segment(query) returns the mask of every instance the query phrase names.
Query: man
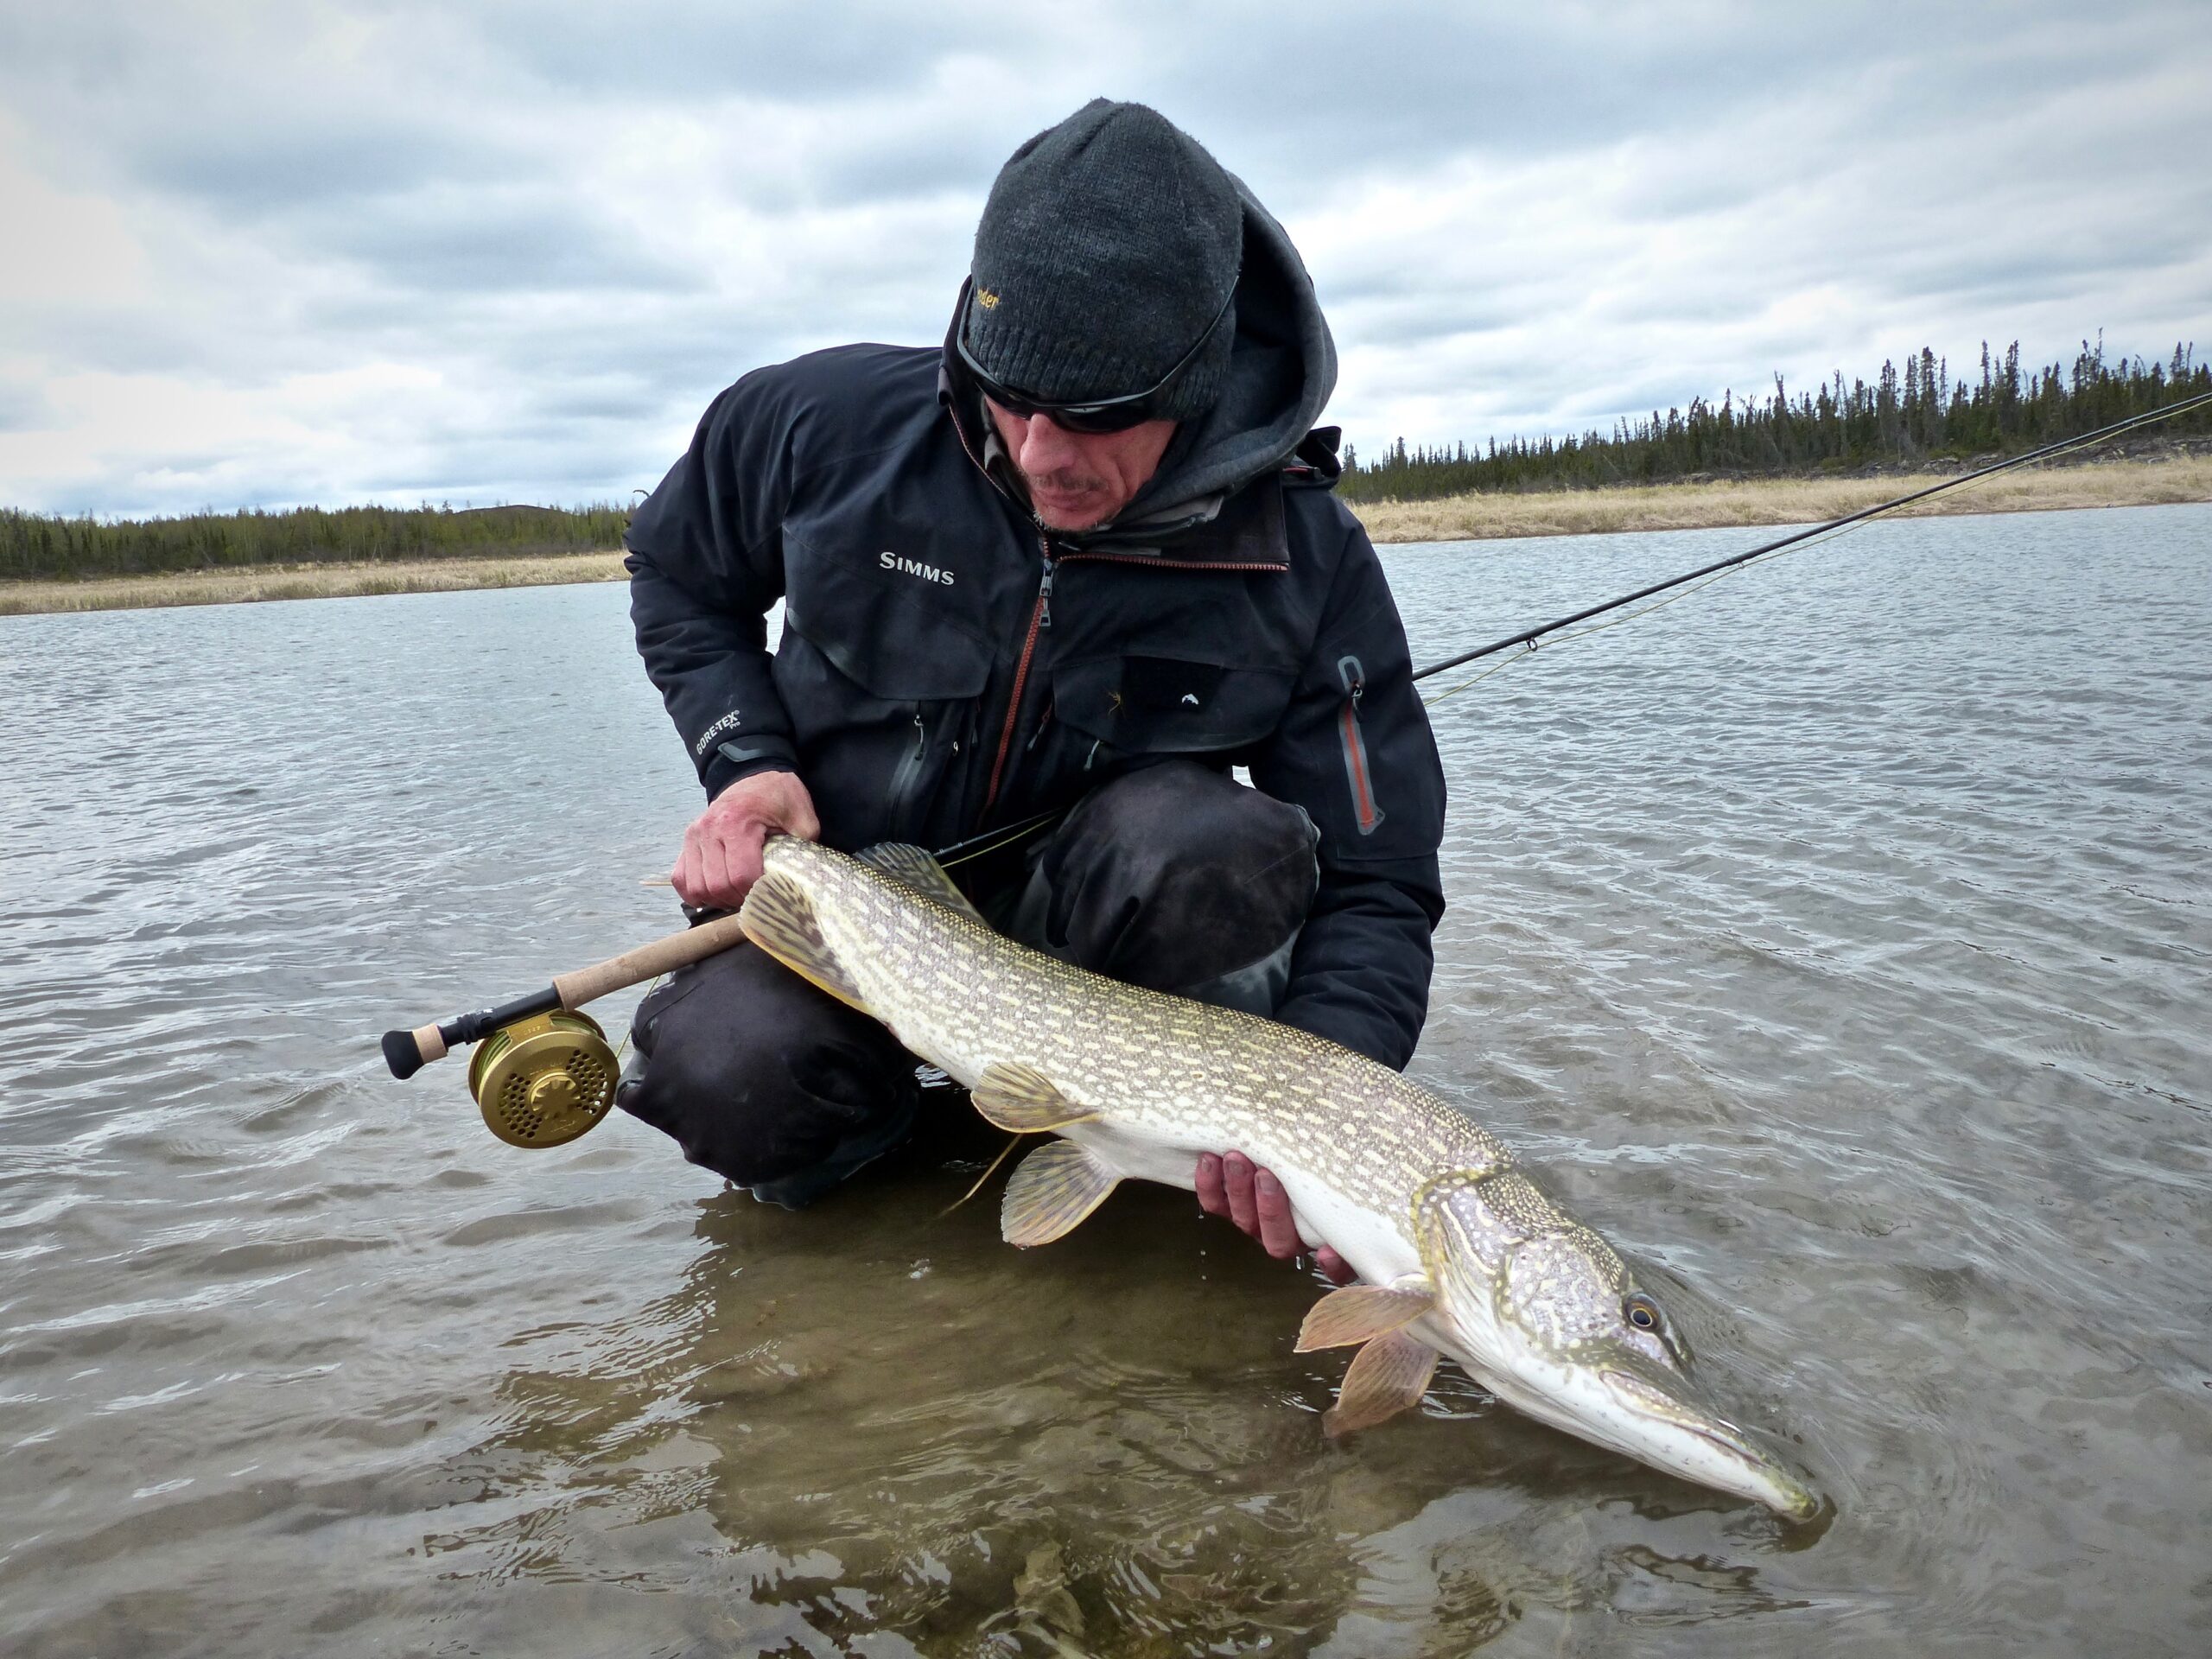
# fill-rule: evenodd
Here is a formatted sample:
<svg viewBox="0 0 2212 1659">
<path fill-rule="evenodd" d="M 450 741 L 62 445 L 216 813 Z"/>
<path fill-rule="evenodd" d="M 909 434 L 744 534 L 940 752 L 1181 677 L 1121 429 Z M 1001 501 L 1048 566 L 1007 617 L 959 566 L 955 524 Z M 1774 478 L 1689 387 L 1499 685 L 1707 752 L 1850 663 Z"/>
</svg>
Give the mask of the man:
<svg viewBox="0 0 2212 1659">
<path fill-rule="evenodd" d="M 637 643 L 711 799 L 687 833 L 673 882 L 688 906 L 734 907 L 759 874 L 763 837 L 780 831 L 852 849 L 889 839 L 936 848 L 1065 808 L 1051 830 L 957 872 L 993 923 L 1039 949 L 1134 982 L 1272 1015 L 1402 1067 L 1424 1019 L 1440 888 L 1443 780 L 1392 600 L 1366 536 L 1332 494 L 1335 431 L 1310 431 L 1334 384 L 1334 350 L 1304 268 L 1281 227 L 1193 140 L 1147 107 L 1097 100 L 1019 149 L 995 182 L 943 350 L 850 346 L 752 373 L 721 395 L 627 536 Z M 804 1204 L 908 1135 L 918 1103 L 911 1062 L 884 1030 L 743 945 L 673 977 L 640 1004 L 620 1104 L 677 1138 L 688 1157 L 776 1202 Z M 1287 1258 L 1299 1249 L 1281 1185 L 1236 1154 L 1201 1164 L 1200 1200 Z M 764 614 L 780 596 L 787 607 L 779 648 L 766 652 Z"/>
</svg>

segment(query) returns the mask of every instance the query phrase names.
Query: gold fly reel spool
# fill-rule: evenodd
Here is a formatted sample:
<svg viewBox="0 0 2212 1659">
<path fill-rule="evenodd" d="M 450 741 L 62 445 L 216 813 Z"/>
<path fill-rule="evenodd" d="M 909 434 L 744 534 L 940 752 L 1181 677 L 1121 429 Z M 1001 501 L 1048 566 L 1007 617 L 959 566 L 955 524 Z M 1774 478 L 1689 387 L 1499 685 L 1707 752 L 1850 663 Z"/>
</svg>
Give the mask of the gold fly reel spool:
<svg viewBox="0 0 2212 1659">
<path fill-rule="evenodd" d="M 613 1103 L 618 1072 L 615 1056 L 599 1024 L 583 1014 L 557 1009 L 497 1029 L 478 1045 L 469 1063 L 469 1085 L 488 1127 L 501 1141 L 522 1147 L 550 1147 L 575 1139 L 600 1122 Z"/>
</svg>

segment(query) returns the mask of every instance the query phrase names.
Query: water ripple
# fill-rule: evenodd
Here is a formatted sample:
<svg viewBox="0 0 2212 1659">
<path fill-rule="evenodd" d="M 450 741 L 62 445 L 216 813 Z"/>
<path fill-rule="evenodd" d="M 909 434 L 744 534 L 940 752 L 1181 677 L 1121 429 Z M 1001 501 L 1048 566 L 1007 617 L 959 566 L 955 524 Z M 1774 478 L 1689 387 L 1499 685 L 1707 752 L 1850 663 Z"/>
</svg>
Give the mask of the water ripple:
<svg viewBox="0 0 2212 1659">
<path fill-rule="evenodd" d="M 1436 712 L 1454 804 L 1432 1019 L 1415 1074 L 1541 1163 L 1548 1185 L 1627 1250 L 1688 1332 L 1717 1393 L 1817 1472 L 1837 1513 L 1808 1534 L 1531 1424 L 1447 1368 L 1419 1413 L 1339 1446 L 1317 1432 L 1343 1359 L 1289 1351 L 1313 1291 L 1162 1191 L 1132 1191 L 1051 1250 L 1007 1251 L 986 1203 L 939 1216 L 974 1173 L 901 1164 L 797 1217 L 729 1194 L 626 1119 L 567 1149 L 522 1155 L 488 1139 L 452 1067 L 391 1085 L 372 1049 L 385 1026 L 519 989 L 670 925 L 666 896 L 644 889 L 694 807 L 689 773 L 632 656 L 620 590 L 583 588 L 0 620 L 0 1584 L 12 1653 L 512 1650 L 1104 1653 L 1586 1651 L 2195 1650 L 2212 1477 L 2212 1147 L 2206 875 L 2212 841 L 2212 508 L 2167 508 L 1879 525 L 1581 644 L 1538 653 Z M 1420 660 L 1742 546 L 1735 531 L 1391 550 L 1387 561 Z M 86 766 L 123 706 L 161 722 L 159 767 Z"/>
</svg>

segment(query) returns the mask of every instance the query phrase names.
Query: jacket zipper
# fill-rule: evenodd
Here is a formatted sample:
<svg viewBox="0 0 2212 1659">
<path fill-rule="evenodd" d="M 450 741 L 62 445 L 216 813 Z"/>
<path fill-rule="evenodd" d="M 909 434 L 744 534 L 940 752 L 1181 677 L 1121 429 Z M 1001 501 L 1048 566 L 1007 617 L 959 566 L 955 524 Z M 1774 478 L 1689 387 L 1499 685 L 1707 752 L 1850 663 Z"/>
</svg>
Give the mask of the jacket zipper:
<svg viewBox="0 0 2212 1659">
<path fill-rule="evenodd" d="M 1370 836 L 1385 817 L 1374 798 L 1370 769 L 1357 711 L 1364 691 L 1363 670 L 1356 656 L 1341 657 L 1337 667 L 1346 695 L 1339 719 L 1341 746 L 1359 835 Z"/>
<path fill-rule="evenodd" d="M 1039 632 L 1050 627 L 1050 598 L 1057 570 L 1056 556 L 1048 537 L 1040 532 L 1039 542 L 1044 563 L 1039 585 L 1012 689 L 1009 704 L 978 823 L 987 818 L 998 797 L 1020 715 L 1027 679 Z"/>
<path fill-rule="evenodd" d="M 1050 599 L 1058 563 L 1063 560 L 1134 563 L 1166 569 L 1246 572 L 1285 572 L 1289 567 L 1286 562 L 1233 563 L 1166 559 L 1151 556 L 1071 551 L 1057 556 L 1040 523 L 1039 527 L 1043 567 L 1037 598 L 1033 606 L 982 808 L 976 817 L 979 827 L 987 819 L 1001 791 L 1039 634 L 1051 626 Z M 951 418 L 957 437 L 968 458 L 1002 494 L 1005 491 L 989 474 L 956 412 Z M 1097 745 L 1094 744 L 1090 759 L 1095 759 Z"/>
<path fill-rule="evenodd" d="M 912 721 L 917 734 L 912 747 L 903 755 L 892 779 L 887 816 L 893 834 L 903 836 L 914 832 L 903 822 L 922 778 L 927 747 L 928 731 L 919 705 L 916 705 Z"/>
<path fill-rule="evenodd" d="M 1155 568 L 1187 570 L 1207 570 L 1281 573 L 1289 570 L 1287 562 L 1235 563 L 1205 560 L 1172 560 L 1154 556 L 1072 550 L 1059 555 L 1061 563 L 1081 561 L 1138 563 Z"/>
</svg>

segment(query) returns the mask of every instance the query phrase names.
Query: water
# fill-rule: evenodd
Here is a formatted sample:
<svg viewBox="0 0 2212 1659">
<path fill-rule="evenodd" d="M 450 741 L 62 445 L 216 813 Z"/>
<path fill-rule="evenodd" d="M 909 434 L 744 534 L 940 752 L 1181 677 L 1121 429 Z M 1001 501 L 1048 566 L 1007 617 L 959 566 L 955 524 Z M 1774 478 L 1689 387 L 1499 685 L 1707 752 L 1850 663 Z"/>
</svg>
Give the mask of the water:
<svg viewBox="0 0 2212 1659">
<path fill-rule="evenodd" d="M 620 589 L 584 588 L 0 620 L 0 1636 L 10 1653 L 1442 1654 L 2201 1651 L 2212 1623 L 2211 1058 L 2212 507 L 1904 522 L 1738 575 L 1656 615 L 1524 660 L 1437 710 L 1453 798 L 1434 1013 L 1414 1071 L 1537 1160 L 1559 1193 L 1646 1267 L 1732 1406 L 1792 1440 L 1839 1506 L 1813 1536 L 1524 1421 L 1446 1369 L 1422 1414 L 1332 1447 L 1317 1426 L 1343 1359 L 1288 1351 L 1314 1287 L 1162 1189 L 1130 1190 L 1063 1243 L 1022 1254 L 999 1244 L 988 1201 L 939 1217 L 974 1172 L 910 1165 L 798 1217 L 730 1194 L 626 1118 L 557 1152 L 519 1153 L 486 1135 L 451 1062 L 403 1086 L 383 1075 L 376 1033 L 520 991 L 671 926 L 664 868 L 695 801 L 687 768 L 632 657 Z M 1739 531 L 1395 550 L 1388 562 L 1422 660 L 1747 544 Z"/>
</svg>

